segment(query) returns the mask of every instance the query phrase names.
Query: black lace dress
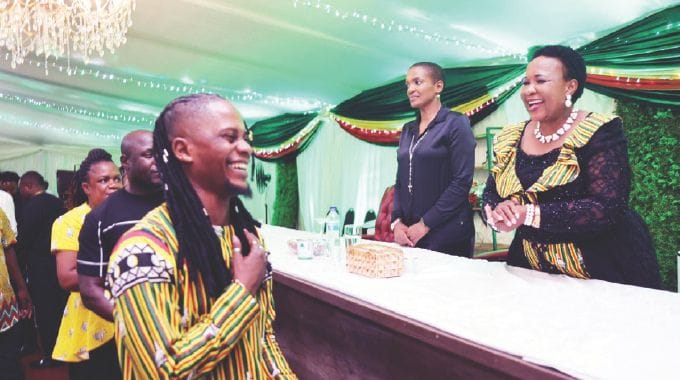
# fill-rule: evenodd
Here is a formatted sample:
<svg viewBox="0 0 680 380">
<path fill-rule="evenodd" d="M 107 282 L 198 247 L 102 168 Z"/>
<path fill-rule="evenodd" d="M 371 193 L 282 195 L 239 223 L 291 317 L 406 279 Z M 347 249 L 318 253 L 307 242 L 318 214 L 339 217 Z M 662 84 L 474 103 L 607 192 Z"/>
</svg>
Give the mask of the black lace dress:
<svg viewBox="0 0 680 380">
<path fill-rule="evenodd" d="M 593 127 L 590 133 L 583 128 L 572 133 L 582 135 L 571 138 L 571 158 L 563 147 L 539 156 L 532 156 L 523 152 L 519 144 L 527 123 L 517 129 L 515 136 L 513 158 L 505 160 L 510 164 L 502 170 L 514 170 L 513 178 L 517 178 L 522 190 L 512 195 L 524 203 L 531 202 L 540 205 L 540 228 L 525 226 L 519 227 L 509 249 L 508 264 L 553 273 L 564 273 L 575 277 L 599 279 L 615 282 L 655 288 L 660 288 L 659 269 L 650 235 L 641 217 L 628 206 L 631 176 L 627 152 L 627 145 L 620 118 L 598 119 L 590 114 L 587 119 Z M 553 186 L 536 186 L 537 182 L 546 181 L 546 170 L 574 158 L 577 162 L 578 174 Z M 491 172 L 484 193 L 484 203 L 494 207 L 505 199 L 499 195 L 496 179 L 507 180 Z M 556 173 L 569 175 L 568 169 Z M 534 189 L 529 195 L 522 189 Z"/>
</svg>

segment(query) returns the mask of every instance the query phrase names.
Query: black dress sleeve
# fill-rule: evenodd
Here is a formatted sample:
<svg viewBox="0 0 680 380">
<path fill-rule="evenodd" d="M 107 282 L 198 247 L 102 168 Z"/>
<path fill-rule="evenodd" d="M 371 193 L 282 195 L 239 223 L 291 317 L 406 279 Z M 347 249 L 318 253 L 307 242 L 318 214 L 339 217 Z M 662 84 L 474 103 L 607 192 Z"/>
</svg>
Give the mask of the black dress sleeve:
<svg viewBox="0 0 680 380">
<path fill-rule="evenodd" d="M 576 153 L 582 166 L 580 175 L 584 175 L 588 190 L 586 197 L 556 202 L 540 203 L 541 216 L 540 230 L 569 235 L 593 234 L 609 229 L 619 220 L 623 217 L 626 211 L 630 189 L 631 176 L 627 152 L 627 146 L 620 119 L 616 118 L 600 128 L 586 145 Z"/>
<path fill-rule="evenodd" d="M 487 181 L 482 195 L 483 205 L 490 205 L 493 210 L 499 203 L 500 203 L 504 200 L 497 192 L 496 184 L 495 180 L 491 174 L 487 177 Z"/>
<path fill-rule="evenodd" d="M 498 194 L 495 180 L 491 174 L 487 177 L 487 181 L 482 195 L 482 207 L 489 205 L 491 209 L 495 209 L 497 205 L 503 201 L 504 199 Z M 482 218 L 485 223 L 488 224 L 486 217 L 486 212 L 482 209 Z"/>
</svg>

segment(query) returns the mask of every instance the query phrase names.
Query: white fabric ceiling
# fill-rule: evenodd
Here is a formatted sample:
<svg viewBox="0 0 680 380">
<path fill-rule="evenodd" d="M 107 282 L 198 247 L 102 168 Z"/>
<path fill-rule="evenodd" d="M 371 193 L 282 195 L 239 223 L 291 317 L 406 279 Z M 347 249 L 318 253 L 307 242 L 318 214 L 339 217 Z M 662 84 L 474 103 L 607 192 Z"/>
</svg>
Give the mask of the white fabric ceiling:
<svg viewBox="0 0 680 380">
<path fill-rule="evenodd" d="M 71 58 L 71 68 L 79 69 L 70 76 L 66 74 L 67 59 L 48 59 L 46 76 L 44 59 L 35 57 L 29 62 L 14 69 L 10 67 L 7 53 L 0 54 L 0 116 L 1 138 L 39 145 L 115 146 L 120 136 L 132 128 L 149 128 L 158 112 L 169 100 L 186 91 L 205 89 L 233 98 L 247 119 L 253 121 L 285 112 L 317 108 L 325 104 L 336 104 L 364 90 L 398 78 L 414 61 L 431 60 L 448 67 L 500 61 L 519 62 L 531 45 L 565 42 L 579 45 L 646 14 L 675 3 L 669 0 L 587 1 L 501 1 L 495 0 L 435 1 L 378 0 L 374 1 L 219 0 L 139 0 L 127 41 L 116 53 L 93 58 L 87 66 L 76 57 Z"/>
</svg>

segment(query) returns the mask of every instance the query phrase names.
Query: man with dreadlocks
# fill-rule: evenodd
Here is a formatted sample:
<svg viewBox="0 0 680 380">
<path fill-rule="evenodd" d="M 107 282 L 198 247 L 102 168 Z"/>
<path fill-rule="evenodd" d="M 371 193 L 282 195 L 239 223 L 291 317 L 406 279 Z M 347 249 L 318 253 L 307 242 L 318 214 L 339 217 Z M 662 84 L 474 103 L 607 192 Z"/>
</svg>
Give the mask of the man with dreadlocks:
<svg viewBox="0 0 680 380">
<path fill-rule="evenodd" d="M 124 379 L 156 379 L 206 377 L 213 379 L 282 379 L 295 378 L 276 342 L 272 326 L 275 315 L 272 294 L 271 270 L 256 228 L 260 226 L 245 209 L 237 195 L 248 195 L 247 168 L 251 150 L 243 120 L 231 104 L 217 95 L 197 94 L 174 99 L 161 113 L 156 122 L 154 133 L 155 159 L 163 180 L 166 203 L 150 212 L 119 240 L 109 263 L 108 280 L 115 301 L 114 312 L 115 336 Z"/>
</svg>

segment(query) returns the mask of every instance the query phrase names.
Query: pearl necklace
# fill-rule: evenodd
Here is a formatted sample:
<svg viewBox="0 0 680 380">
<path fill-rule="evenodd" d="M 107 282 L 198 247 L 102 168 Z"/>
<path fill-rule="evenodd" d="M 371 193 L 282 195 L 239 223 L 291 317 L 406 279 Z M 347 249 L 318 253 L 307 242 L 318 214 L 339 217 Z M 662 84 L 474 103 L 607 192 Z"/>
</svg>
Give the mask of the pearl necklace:
<svg viewBox="0 0 680 380">
<path fill-rule="evenodd" d="M 536 122 L 535 131 L 534 133 L 536 138 L 540 143 L 545 144 L 556 141 L 562 137 L 567 131 L 571 129 L 574 122 L 578 114 L 578 110 L 573 110 L 562 127 L 561 127 L 554 133 L 545 137 L 540 130 L 540 121 Z"/>
</svg>

